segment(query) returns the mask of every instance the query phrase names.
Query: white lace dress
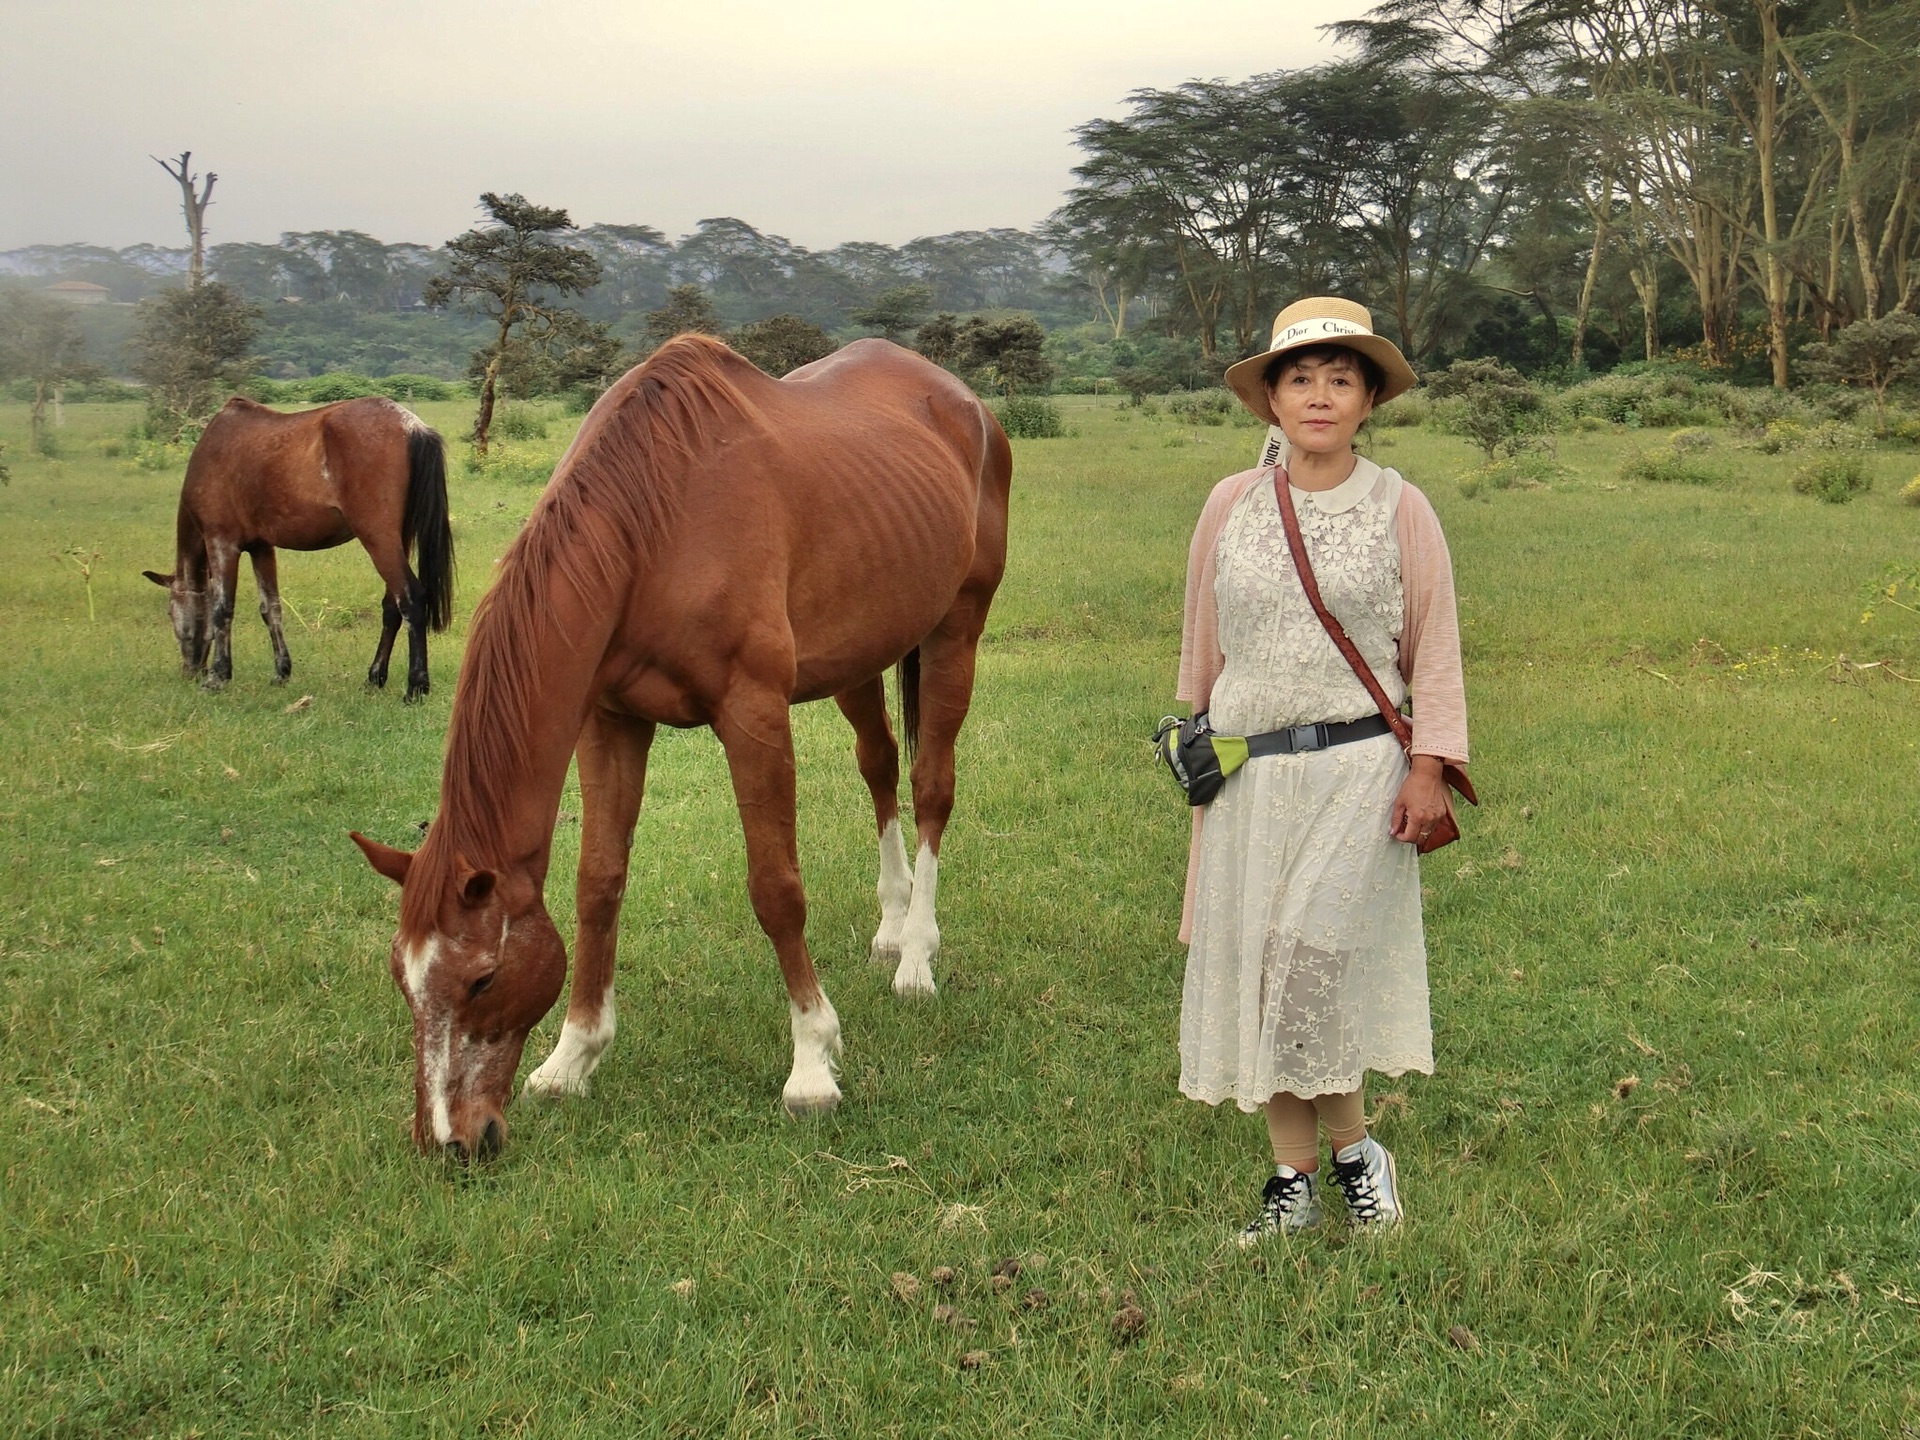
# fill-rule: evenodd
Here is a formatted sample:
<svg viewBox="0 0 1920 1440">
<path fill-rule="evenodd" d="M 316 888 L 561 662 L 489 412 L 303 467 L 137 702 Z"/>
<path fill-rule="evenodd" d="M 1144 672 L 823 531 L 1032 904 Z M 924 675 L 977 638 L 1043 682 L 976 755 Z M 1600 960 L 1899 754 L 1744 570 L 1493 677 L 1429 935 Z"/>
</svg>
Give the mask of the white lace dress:
<svg viewBox="0 0 1920 1440">
<path fill-rule="evenodd" d="M 1304 1096 L 1352 1091 L 1368 1069 L 1388 1075 L 1432 1070 L 1432 1046 L 1417 854 L 1388 835 L 1389 813 L 1409 766 L 1391 734 L 1309 753 L 1254 758 L 1231 777 L 1208 809 L 1201 847 L 1181 1022 L 1181 1091 L 1208 1104 L 1230 1099 L 1250 1113 L 1281 1090 Z M 1252 486 L 1230 513 L 1217 547 L 1215 592 L 1224 665 L 1208 707 L 1218 732 L 1244 735 L 1313 722 L 1353 720 L 1379 712 L 1317 619 L 1296 577 L 1272 484 Z M 1322 596 L 1396 703 L 1407 691 L 1396 662 L 1404 599 L 1394 519 L 1399 477 L 1364 464 L 1340 487 L 1321 493 L 1291 492 Z"/>
</svg>

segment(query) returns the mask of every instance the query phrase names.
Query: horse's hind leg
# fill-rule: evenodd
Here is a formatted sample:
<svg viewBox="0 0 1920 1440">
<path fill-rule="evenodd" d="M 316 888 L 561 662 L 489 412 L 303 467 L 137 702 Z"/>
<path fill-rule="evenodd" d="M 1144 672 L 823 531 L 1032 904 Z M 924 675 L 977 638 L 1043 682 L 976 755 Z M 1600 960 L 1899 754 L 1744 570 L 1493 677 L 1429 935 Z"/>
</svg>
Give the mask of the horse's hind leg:
<svg viewBox="0 0 1920 1440">
<path fill-rule="evenodd" d="M 912 892 L 912 879 L 899 823 L 898 788 L 899 777 L 898 748 L 886 712 L 883 678 L 879 676 L 834 698 L 856 733 L 856 760 L 872 797 L 879 840 L 879 877 L 877 889 L 882 912 L 879 928 L 870 945 L 870 961 L 894 966 L 900 959 L 901 937 Z"/>
<path fill-rule="evenodd" d="M 619 915 L 628 874 L 631 839 L 641 804 L 647 759 L 655 725 L 594 708 L 576 745 L 582 793 L 583 827 L 576 900 L 578 923 L 571 996 L 561 1034 L 550 1057 L 529 1075 L 524 1088 L 530 1094 L 554 1097 L 581 1094 L 615 1032 L 613 981 Z"/>
<path fill-rule="evenodd" d="M 421 583 L 409 567 L 402 564 L 405 585 L 401 597 L 401 610 L 407 626 L 409 643 L 408 686 L 404 699 L 409 703 L 429 694 L 430 685 L 427 652 L 427 629 L 425 596 Z"/>
<path fill-rule="evenodd" d="M 918 846 L 914 863 L 911 898 L 902 932 L 900 962 L 892 985 L 897 996 L 932 995 L 936 990 L 932 966 L 941 942 L 936 913 L 940 845 L 956 796 L 954 756 L 957 737 L 970 707 L 977 645 L 990 597 L 964 592 L 952 611 L 921 645 L 918 746 L 911 777 Z"/>
<path fill-rule="evenodd" d="M 382 689 L 387 682 L 391 652 L 402 621 L 401 610 L 393 595 L 389 593 L 382 598 L 382 632 L 367 677 L 368 686 Z"/>
<path fill-rule="evenodd" d="M 428 693 L 429 683 L 427 656 L 425 601 L 420 582 L 406 563 L 404 554 L 368 545 L 369 554 L 387 587 L 382 606 L 382 634 L 368 673 L 368 684 L 376 688 L 385 687 L 391 654 L 400 627 L 404 621 L 409 635 L 408 685 L 404 700 L 411 702 Z"/>
<path fill-rule="evenodd" d="M 253 548 L 250 553 L 260 598 L 259 603 L 260 614 L 268 629 L 274 654 L 275 684 L 284 684 L 290 676 L 292 664 L 283 629 L 282 607 L 277 579 L 277 556 L 272 546 L 262 544 Z"/>
<path fill-rule="evenodd" d="M 841 1047 L 838 1016 L 820 985 L 804 937 L 806 905 L 798 863 L 795 815 L 795 771 L 786 688 L 754 684 L 739 676 L 712 724 L 725 750 L 745 836 L 750 897 L 759 922 L 775 948 L 789 995 L 794 1052 L 793 1067 L 782 1094 L 788 1112 L 801 1115 L 834 1109 L 841 1096 L 835 1077 L 835 1059 Z"/>
</svg>

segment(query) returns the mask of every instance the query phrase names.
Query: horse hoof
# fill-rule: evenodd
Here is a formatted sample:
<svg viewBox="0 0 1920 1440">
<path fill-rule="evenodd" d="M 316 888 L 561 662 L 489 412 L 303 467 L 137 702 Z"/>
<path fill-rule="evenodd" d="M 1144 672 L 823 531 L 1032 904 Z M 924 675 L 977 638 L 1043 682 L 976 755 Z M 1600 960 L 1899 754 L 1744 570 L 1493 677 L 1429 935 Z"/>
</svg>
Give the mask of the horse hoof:
<svg viewBox="0 0 1920 1440">
<path fill-rule="evenodd" d="M 841 1098 L 837 1090 L 820 1096 L 794 1095 L 783 1095 L 783 1104 L 789 1116 L 795 1119 L 806 1119 L 827 1115 L 837 1110 Z"/>
<path fill-rule="evenodd" d="M 200 687 L 204 692 L 215 693 L 222 691 L 228 682 L 224 679 L 210 676 L 200 681 Z"/>
<path fill-rule="evenodd" d="M 897 966 L 901 956 L 900 944 L 884 944 L 877 939 L 870 944 L 869 963 L 876 966 Z"/>
<path fill-rule="evenodd" d="M 904 965 L 895 975 L 892 988 L 897 997 L 907 999 L 934 998 L 938 993 L 930 967 L 924 964 L 911 971 Z"/>
<path fill-rule="evenodd" d="M 584 1097 L 587 1093 L 587 1084 L 584 1078 L 544 1075 L 538 1070 L 528 1076 L 523 1088 L 523 1093 L 532 1100 L 557 1102 L 572 1097 Z"/>
</svg>

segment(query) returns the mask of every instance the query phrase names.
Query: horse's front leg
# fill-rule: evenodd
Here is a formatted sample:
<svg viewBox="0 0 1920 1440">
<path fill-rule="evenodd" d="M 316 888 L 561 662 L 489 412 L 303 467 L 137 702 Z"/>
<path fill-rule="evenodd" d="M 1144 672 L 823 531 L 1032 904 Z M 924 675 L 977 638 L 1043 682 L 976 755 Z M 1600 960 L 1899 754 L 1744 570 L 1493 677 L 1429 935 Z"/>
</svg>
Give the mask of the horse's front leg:
<svg viewBox="0 0 1920 1440">
<path fill-rule="evenodd" d="M 901 939 L 912 894 L 913 881 L 899 823 L 898 787 L 899 779 L 898 748 L 887 717 L 883 677 L 878 676 L 834 698 L 856 733 L 856 761 L 870 792 L 874 808 L 879 848 L 879 875 L 877 889 L 882 915 L 870 948 L 870 959 L 874 964 L 897 965 L 901 957 Z"/>
<path fill-rule="evenodd" d="M 260 614 L 269 631 L 275 662 L 275 684 L 284 684 L 290 676 L 292 663 L 283 628 L 282 607 L 277 578 L 277 554 L 272 546 L 261 544 L 250 552 L 260 598 L 259 602 Z"/>
<path fill-rule="evenodd" d="M 840 1101 L 835 1064 L 841 1045 L 838 1017 L 820 984 L 804 938 L 806 904 L 798 863 L 795 814 L 796 790 L 787 689 L 755 685 L 741 676 L 712 724 L 725 750 L 746 841 L 749 892 L 758 921 L 774 945 L 789 995 L 794 1052 L 792 1070 L 782 1093 L 788 1112 L 797 1116 L 832 1110 Z"/>
<path fill-rule="evenodd" d="M 208 579 L 211 634 L 211 657 L 203 688 L 214 692 L 223 688 L 232 678 L 231 632 L 240 556 L 240 549 L 227 541 L 208 543 L 209 571 Z"/>
<path fill-rule="evenodd" d="M 616 1032 L 613 983 L 618 923 L 628 872 L 632 835 L 642 801 L 647 760 L 655 725 L 594 708 L 583 730 L 576 750 L 582 791 L 583 827 L 577 886 L 577 929 L 571 997 L 561 1034 L 550 1057 L 529 1075 L 524 1087 L 529 1094 L 553 1097 L 585 1094 L 588 1080 Z"/>
</svg>

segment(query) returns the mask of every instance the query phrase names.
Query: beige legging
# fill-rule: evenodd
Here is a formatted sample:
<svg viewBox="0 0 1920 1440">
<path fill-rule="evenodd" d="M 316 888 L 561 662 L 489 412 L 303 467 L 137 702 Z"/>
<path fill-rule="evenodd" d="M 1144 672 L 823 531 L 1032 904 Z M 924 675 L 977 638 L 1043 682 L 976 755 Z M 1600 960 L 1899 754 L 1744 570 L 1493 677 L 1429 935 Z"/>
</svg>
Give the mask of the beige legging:
<svg viewBox="0 0 1920 1440">
<path fill-rule="evenodd" d="M 1346 1093 L 1302 1097 L 1285 1091 L 1274 1094 L 1264 1106 L 1275 1163 L 1306 1174 L 1317 1169 L 1319 1162 L 1319 1127 L 1324 1123 L 1331 1146 L 1336 1152 L 1362 1139 L 1366 1133 L 1362 1087 Z"/>
</svg>

